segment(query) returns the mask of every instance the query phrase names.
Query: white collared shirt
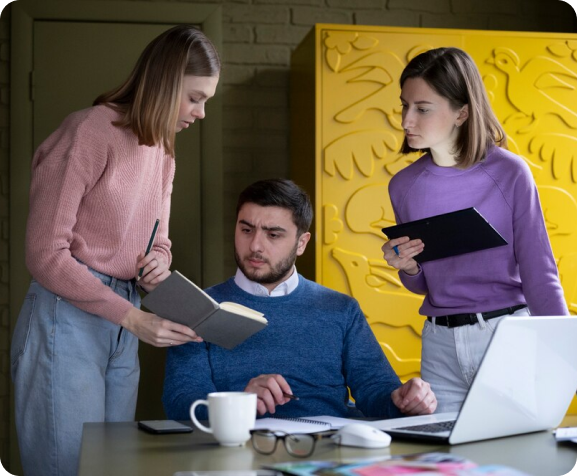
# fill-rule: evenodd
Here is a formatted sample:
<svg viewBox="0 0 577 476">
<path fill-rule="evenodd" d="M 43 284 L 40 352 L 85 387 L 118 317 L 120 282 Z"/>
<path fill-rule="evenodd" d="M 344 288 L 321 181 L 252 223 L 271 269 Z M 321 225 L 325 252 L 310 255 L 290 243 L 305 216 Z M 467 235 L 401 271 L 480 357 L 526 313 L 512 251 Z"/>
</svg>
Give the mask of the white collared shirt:
<svg viewBox="0 0 577 476">
<path fill-rule="evenodd" d="M 270 293 L 266 287 L 256 282 L 249 280 L 238 267 L 234 279 L 236 285 L 240 287 L 244 291 L 255 296 L 272 297 L 284 296 L 293 292 L 297 288 L 299 281 L 298 274 L 295 266 L 293 266 L 293 271 L 290 277 L 274 288 Z"/>
</svg>

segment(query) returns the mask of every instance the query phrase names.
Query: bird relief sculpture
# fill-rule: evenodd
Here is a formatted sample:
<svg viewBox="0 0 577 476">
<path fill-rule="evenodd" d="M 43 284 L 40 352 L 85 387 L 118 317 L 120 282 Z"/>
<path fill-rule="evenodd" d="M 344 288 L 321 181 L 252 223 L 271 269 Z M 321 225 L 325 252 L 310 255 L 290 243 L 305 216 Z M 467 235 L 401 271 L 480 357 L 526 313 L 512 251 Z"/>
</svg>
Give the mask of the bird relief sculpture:
<svg viewBox="0 0 577 476">
<path fill-rule="evenodd" d="M 516 132 L 520 133 L 527 133 L 532 131 L 544 115 L 551 114 L 557 115 L 567 126 L 577 130 L 577 73 L 553 58 L 545 56 L 534 56 L 523 65 L 518 54 L 510 48 L 498 47 L 492 50 L 492 56 L 486 60 L 486 63 L 494 65 L 497 69 L 506 74 L 507 80 L 506 90 L 508 99 L 518 112 L 504 119 L 505 123 L 515 119 L 523 118 L 528 120 L 528 124 Z"/>
<path fill-rule="evenodd" d="M 397 153 L 403 138 L 401 120 L 400 88 L 398 84 L 398 79 L 406 64 L 392 51 L 381 49 L 370 51 L 360 57 L 353 55 L 353 59 L 345 64 L 344 57 L 353 51 L 352 46 L 361 40 L 359 34 L 348 33 L 337 42 L 338 36 L 329 35 L 326 42 L 328 63 L 330 50 L 338 54 L 338 61 L 331 59 L 330 68 L 335 74 L 346 75 L 347 92 L 347 105 L 334 113 L 334 121 L 338 124 L 351 126 L 343 129 L 339 136 L 324 146 L 324 171 L 332 177 L 338 172 L 346 180 L 352 180 L 355 167 L 366 177 L 371 177 L 375 171 L 374 166 L 375 160 L 385 160 L 384 167 L 390 173 L 395 173 L 416 159 L 401 156 Z M 380 112 L 386 120 L 383 128 L 364 129 L 356 124 L 366 112 L 371 110 Z M 419 45 L 408 52 L 408 60 L 431 47 L 426 45 Z M 360 88 L 355 86 L 362 83 L 374 84 L 376 88 L 367 93 L 360 93 Z M 378 40 L 373 42 L 363 42 L 367 46 L 378 46 Z"/>
<path fill-rule="evenodd" d="M 398 374 L 404 378 L 409 378 L 409 374 L 418 373 L 420 368 L 419 349 L 414 349 L 412 353 L 407 347 L 408 342 L 419 343 L 423 325 L 423 316 L 419 315 L 418 311 L 422 298 L 406 291 L 399 279 L 397 270 L 389 266 L 384 260 L 368 259 L 365 255 L 334 246 L 331 252 L 332 257 L 337 261 L 343 270 L 352 295 L 358 302 L 369 323 L 389 360 Z M 383 338 L 379 334 L 379 330 L 383 330 Z"/>
</svg>

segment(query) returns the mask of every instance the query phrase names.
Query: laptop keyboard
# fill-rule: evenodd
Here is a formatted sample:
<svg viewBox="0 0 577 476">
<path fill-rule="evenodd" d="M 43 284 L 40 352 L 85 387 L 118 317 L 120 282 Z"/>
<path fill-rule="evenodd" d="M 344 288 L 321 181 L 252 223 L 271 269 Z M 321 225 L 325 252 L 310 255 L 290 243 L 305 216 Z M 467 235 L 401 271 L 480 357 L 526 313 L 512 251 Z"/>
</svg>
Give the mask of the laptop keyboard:
<svg viewBox="0 0 577 476">
<path fill-rule="evenodd" d="M 406 430 L 423 432 L 430 433 L 438 433 L 446 431 L 451 431 L 455 423 L 454 419 L 453 421 L 446 421 L 427 424 L 409 426 L 405 427 L 400 427 L 394 429 L 396 430 Z"/>
</svg>

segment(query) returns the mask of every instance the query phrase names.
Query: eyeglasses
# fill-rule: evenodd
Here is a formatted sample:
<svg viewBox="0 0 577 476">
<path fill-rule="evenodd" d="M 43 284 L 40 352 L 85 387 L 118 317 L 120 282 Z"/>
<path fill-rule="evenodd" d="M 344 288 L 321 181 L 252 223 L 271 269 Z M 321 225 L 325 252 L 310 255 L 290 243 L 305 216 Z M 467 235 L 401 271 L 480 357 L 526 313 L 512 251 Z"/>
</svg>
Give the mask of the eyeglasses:
<svg viewBox="0 0 577 476">
<path fill-rule="evenodd" d="M 317 441 L 324 438 L 329 438 L 333 436 L 332 434 L 288 434 L 281 431 L 261 430 L 254 430 L 251 435 L 251 440 L 254 450 L 261 454 L 269 455 L 275 452 L 279 440 L 282 440 L 288 454 L 295 457 L 304 458 L 310 456 L 314 452 L 315 446 Z"/>
</svg>

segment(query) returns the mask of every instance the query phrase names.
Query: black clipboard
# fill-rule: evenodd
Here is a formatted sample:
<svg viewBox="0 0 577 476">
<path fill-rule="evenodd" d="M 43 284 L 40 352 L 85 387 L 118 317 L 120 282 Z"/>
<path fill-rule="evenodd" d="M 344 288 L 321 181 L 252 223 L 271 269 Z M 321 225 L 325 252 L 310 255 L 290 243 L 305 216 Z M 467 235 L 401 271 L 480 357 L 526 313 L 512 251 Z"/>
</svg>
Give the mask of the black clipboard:
<svg viewBox="0 0 577 476">
<path fill-rule="evenodd" d="M 407 236 L 411 239 L 421 239 L 425 245 L 423 252 L 413 258 L 419 263 L 435 260 L 505 245 L 509 244 L 500 234 L 475 208 L 464 209 L 423 219 L 383 228 L 383 233 L 390 239 Z"/>
</svg>

